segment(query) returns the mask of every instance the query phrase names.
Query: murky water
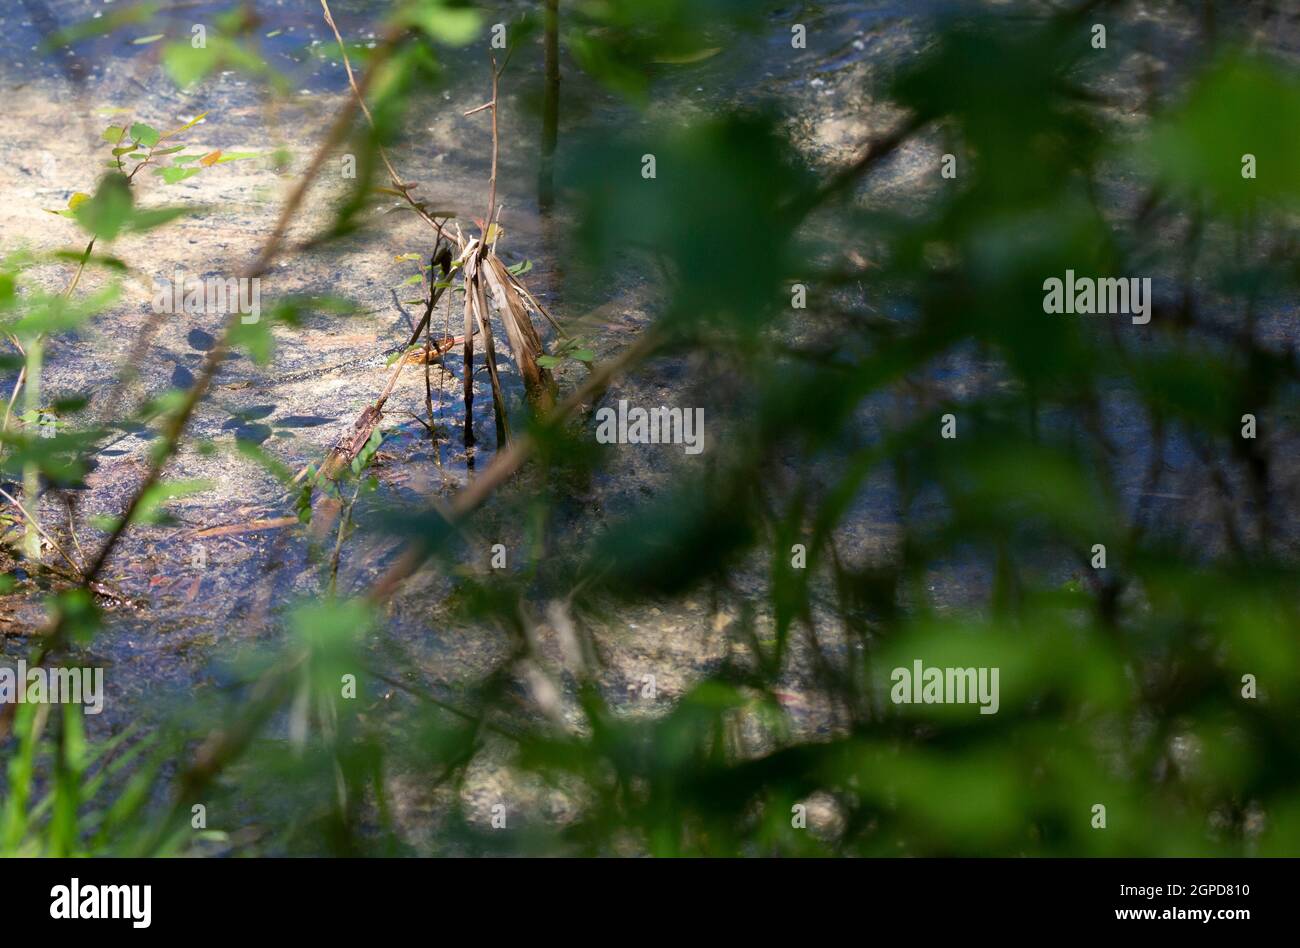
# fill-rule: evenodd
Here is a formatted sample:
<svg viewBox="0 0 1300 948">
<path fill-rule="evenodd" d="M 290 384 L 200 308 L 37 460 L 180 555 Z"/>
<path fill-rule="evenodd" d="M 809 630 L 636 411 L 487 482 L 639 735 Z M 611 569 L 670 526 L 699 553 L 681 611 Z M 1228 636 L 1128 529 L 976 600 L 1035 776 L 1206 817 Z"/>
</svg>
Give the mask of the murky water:
<svg viewBox="0 0 1300 948">
<path fill-rule="evenodd" d="M 114 610 L 91 652 L 107 666 L 113 700 L 101 726 L 181 702 L 196 684 L 210 680 L 212 659 L 228 647 L 274 637 L 279 606 L 321 590 L 333 536 L 295 527 L 195 536 L 201 531 L 293 515 L 293 501 L 275 481 L 232 449 L 235 438 L 253 441 L 294 469 L 320 458 L 340 432 L 381 389 L 386 372 L 380 352 L 403 341 L 419 312 L 401 301 L 399 253 L 426 250 L 422 230 L 404 216 L 376 237 L 288 258 L 264 278 L 264 295 L 322 291 L 349 296 L 367 312 L 353 317 L 311 316 L 299 331 L 277 331 L 277 353 L 266 369 L 242 355 L 231 359 L 190 429 L 190 442 L 211 441 L 214 455 L 183 449 L 168 476 L 208 480 L 212 489 L 172 502 L 175 526 L 131 530 L 105 578 L 148 605 Z M 226 4 L 200 4 L 76 45 L 74 55 L 41 53 L 42 32 L 112 16 L 122 4 L 78 1 L 6 5 L 0 12 L 0 80 L 18 104 L 4 136 L 14 172 L 5 190 L 30 208 L 60 207 L 73 190 L 92 190 L 104 107 L 120 108 L 161 126 L 210 109 L 193 140 L 206 146 L 263 151 L 283 143 L 303 162 L 347 88 L 331 35 L 314 3 L 260 3 L 258 33 L 268 64 L 290 77 L 291 101 L 272 107 L 252 81 L 226 73 L 185 94 L 176 90 L 157 64 L 161 43 L 135 43 L 156 33 L 184 38 L 194 23 L 210 23 Z M 777 99 L 793 114 L 834 132 L 806 143 L 816 157 L 835 157 L 859 144 L 868 115 L 852 113 L 865 99 L 872 75 L 919 44 L 928 3 L 830 3 L 781 11 L 752 37 L 701 37 L 716 53 L 694 64 L 665 64 L 654 80 L 651 111 Z M 543 62 L 535 40 L 515 55 L 503 83 L 501 181 L 507 262 L 530 261 L 529 285 L 563 320 L 602 307 L 585 331 L 601 357 L 617 352 L 653 317 L 655 289 L 632 273 L 600 299 L 571 298 L 553 218 L 538 211 L 535 188 Z M 395 163 L 434 205 L 481 216 L 491 141 L 484 121 L 460 115 L 488 98 L 486 57 L 476 48 L 443 51 L 444 83 L 413 101 L 404 139 L 391 149 Z M 263 240 L 287 179 L 250 161 L 163 192 L 151 183 L 149 197 L 209 204 L 213 210 L 168 230 L 166 239 L 119 243 L 115 250 L 156 277 L 180 266 L 193 275 L 232 272 Z M 375 471 L 381 490 L 359 502 L 356 518 L 363 523 L 394 507 L 419 507 L 429 495 L 465 483 L 469 458 L 460 441 L 459 356 L 452 355 L 445 385 L 432 370 L 445 436 L 434 446 L 415 416 L 425 416 L 423 369 L 408 368 L 388 407 L 388 437 Z M 78 336 L 51 345 L 45 390 L 104 392 L 147 318 L 143 282 Z M 450 587 L 429 577 L 395 604 L 391 626 L 436 679 L 469 678 L 493 659 L 498 644 L 490 634 L 461 635 L 437 628 L 437 604 Z M 100 454 L 86 489 L 46 497 L 43 515 L 58 522 L 70 500 L 81 543 L 90 548 L 102 536 L 89 521 L 118 511 L 141 474 L 152 432 L 124 432 Z M 137 397 L 192 382 L 221 320 L 183 316 L 165 320 L 148 347 Z M 588 129 L 640 122 L 638 111 L 591 81 L 565 59 L 559 145 Z M 387 560 L 392 544 L 363 533 L 345 545 L 338 579 L 341 591 L 363 589 Z M 46 247 L 73 243 L 76 234 L 61 219 L 9 209 L 4 230 Z M 624 621 L 691 639 L 712 620 L 698 603 L 685 603 L 669 617 L 628 613 Z M 371 44 L 382 4 L 335 1 L 330 7 L 349 42 Z M 661 483 L 667 470 L 661 456 L 610 479 L 606 510 L 619 508 L 618 491 Z M 490 393 L 483 377 L 476 386 L 478 466 L 488 462 L 494 445 Z M 9 632 L 39 624 L 38 602 L 16 603 Z M 660 376 L 626 381 L 623 392 L 659 391 L 676 370 L 669 365 Z M 808 49 L 793 50 L 788 37 L 794 21 L 809 27 Z M 675 659 L 686 670 L 709 660 L 703 645 Z M 519 399 L 519 377 L 507 363 L 503 378 L 509 399 Z M 3 655 L 24 655 L 25 639 L 0 639 Z M 561 386 L 581 376 L 565 369 Z"/>
</svg>

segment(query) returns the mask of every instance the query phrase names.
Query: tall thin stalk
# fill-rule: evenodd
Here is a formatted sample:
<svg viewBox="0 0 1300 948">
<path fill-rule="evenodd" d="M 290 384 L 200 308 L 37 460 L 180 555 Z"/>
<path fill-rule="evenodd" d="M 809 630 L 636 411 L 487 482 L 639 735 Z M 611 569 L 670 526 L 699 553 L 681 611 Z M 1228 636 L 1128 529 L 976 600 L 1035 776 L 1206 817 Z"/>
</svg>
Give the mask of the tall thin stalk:
<svg viewBox="0 0 1300 948">
<path fill-rule="evenodd" d="M 40 468 L 34 461 L 28 461 L 23 468 L 23 491 L 30 518 L 23 540 L 23 553 L 30 561 L 39 561 L 41 557 L 41 539 L 39 522 Z M 29 341 L 26 347 L 26 384 L 24 402 L 29 426 L 33 424 L 33 420 L 39 418 L 41 381 L 43 354 L 43 340 L 39 335 Z"/>
</svg>

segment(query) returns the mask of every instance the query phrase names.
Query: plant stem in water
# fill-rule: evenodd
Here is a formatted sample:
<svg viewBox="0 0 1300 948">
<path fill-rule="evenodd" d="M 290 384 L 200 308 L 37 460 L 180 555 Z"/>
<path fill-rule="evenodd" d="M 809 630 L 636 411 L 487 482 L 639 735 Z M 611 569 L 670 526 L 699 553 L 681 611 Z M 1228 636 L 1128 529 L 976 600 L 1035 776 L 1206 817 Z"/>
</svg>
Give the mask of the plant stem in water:
<svg viewBox="0 0 1300 948">
<path fill-rule="evenodd" d="M 30 560 L 37 561 L 41 560 L 41 543 L 39 518 L 40 469 L 33 461 L 24 464 L 23 492 L 30 519 L 24 538 L 23 547 L 24 555 Z M 26 346 L 26 385 L 24 402 L 29 430 L 33 430 L 39 423 L 41 378 L 43 351 L 43 342 L 40 337 L 35 337 Z"/>
</svg>

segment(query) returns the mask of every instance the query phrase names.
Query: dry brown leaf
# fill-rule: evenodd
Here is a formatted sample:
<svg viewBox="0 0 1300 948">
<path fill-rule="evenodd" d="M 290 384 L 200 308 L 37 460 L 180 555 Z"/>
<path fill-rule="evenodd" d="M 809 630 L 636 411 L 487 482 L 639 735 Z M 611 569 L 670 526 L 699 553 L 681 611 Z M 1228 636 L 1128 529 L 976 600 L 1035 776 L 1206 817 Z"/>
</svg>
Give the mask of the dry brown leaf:
<svg viewBox="0 0 1300 948">
<path fill-rule="evenodd" d="M 485 273 L 497 306 L 514 361 L 519 368 L 529 400 L 543 413 L 554 407 L 555 397 L 554 383 L 549 372 L 538 365 L 537 359 L 543 352 L 542 343 L 528 314 L 528 309 L 503 263 L 498 257 L 487 258 Z"/>
</svg>

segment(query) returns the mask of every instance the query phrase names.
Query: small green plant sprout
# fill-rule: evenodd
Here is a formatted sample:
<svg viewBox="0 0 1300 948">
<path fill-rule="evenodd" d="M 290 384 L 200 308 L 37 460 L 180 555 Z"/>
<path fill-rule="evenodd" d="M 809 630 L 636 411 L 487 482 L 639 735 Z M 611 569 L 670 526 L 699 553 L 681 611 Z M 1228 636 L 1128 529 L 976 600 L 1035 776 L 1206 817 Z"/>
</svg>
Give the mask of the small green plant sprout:
<svg viewBox="0 0 1300 948">
<path fill-rule="evenodd" d="M 104 163 L 109 170 L 100 180 L 94 195 L 79 191 L 73 193 L 65 209 L 50 212 L 76 220 L 92 237 L 84 256 L 89 257 L 97 240 L 110 241 L 124 233 L 139 233 L 161 226 L 194 210 L 186 207 L 136 208 L 132 185 L 142 169 L 149 167 L 168 184 L 174 184 L 218 163 L 256 156 L 250 152 L 224 154 L 219 150 L 207 153 L 181 154 L 189 146 L 179 143 L 168 144 L 204 120 L 208 113 L 202 112 L 180 127 L 163 132 L 144 122 L 109 124 L 100 135 L 111 147 L 111 158 Z M 74 289 L 81 273 L 80 268 L 67 293 Z M 187 167 L 197 162 L 198 167 Z"/>
<path fill-rule="evenodd" d="M 417 252 L 409 252 L 395 256 L 394 260 L 399 263 L 414 263 L 417 271 L 398 284 L 400 289 L 418 284 L 430 291 L 441 291 L 452 288 L 451 276 L 462 266 L 462 260 L 455 260 L 450 263 L 447 271 L 439 280 L 433 281 L 433 265 Z M 403 305 L 427 305 L 429 297 L 427 291 L 423 297 L 403 300 Z M 392 354 L 387 362 L 391 365 L 403 353 Z M 420 346 L 412 346 L 409 351 L 415 351 Z M 456 292 L 463 292 L 463 288 L 456 287 Z"/>
<path fill-rule="evenodd" d="M 52 334 L 72 330 L 117 299 L 121 287 L 115 282 L 84 300 L 72 299 L 88 264 L 95 263 L 116 271 L 126 270 L 125 264 L 113 257 L 93 256 L 97 242 L 109 243 L 124 234 L 149 232 L 195 210 L 191 206 L 138 207 L 132 185 L 142 169 L 149 167 L 168 184 L 174 184 L 217 164 L 254 156 L 250 151 L 224 154 L 219 150 L 187 155 L 179 138 L 205 120 L 208 113 L 203 111 L 179 127 L 163 132 L 145 122 L 115 122 L 104 129 L 100 138 L 111 147 L 111 156 L 93 194 L 75 190 L 64 208 L 50 212 L 74 220 L 89 236 L 82 251 L 62 251 L 57 257 L 78 263 L 66 288 L 55 296 L 33 289 L 20 299 L 11 293 L 13 305 L 0 314 L 0 321 L 22 358 L 22 367 L 0 425 L 5 448 L 14 440 L 10 433 L 10 421 L 19 392 L 25 387 L 22 416 L 28 461 L 23 467 L 25 507 L 30 524 L 24 538 L 23 551 L 28 560 L 39 561 L 42 555 L 39 498 L 41 474 L 49 475 L 36 455 L 57 456 L 56 451 L 32 452 L 32 437 L 41 437 L 58 446 L 57 429 L 65 425 L 41 403 L 41 377 L 45 345 Z M 14 287 L 18 274 L 10 272 L 6 286 Z"/>
<path fill-rule="evenodd" d="M 537 361 L 540 366 L 547 369 L 552 369 L 557 367 L 567 360 L 572 360 L 580 362 L 589 367 L 595 358 L 594 351 L 587 346 L 580 338 L 574 337 L 561 340 L 554 354 L 538 356 Z"/>
<path fill-rule="evenodd" d="M 374 459 L 384 439 L 380 430 L 376 428 L 358 455 L 352 459 L 350 466 L 352 473 L 359 477 L 364 470 L 369 466 Z"/>
</svg>

